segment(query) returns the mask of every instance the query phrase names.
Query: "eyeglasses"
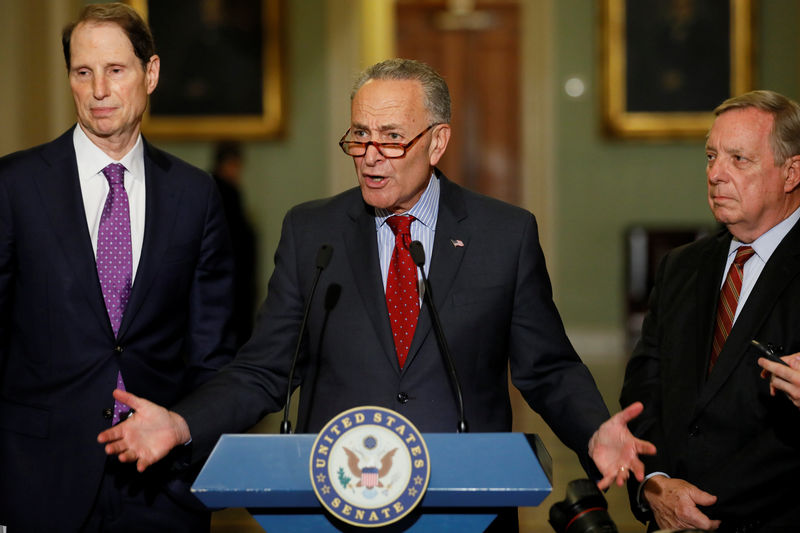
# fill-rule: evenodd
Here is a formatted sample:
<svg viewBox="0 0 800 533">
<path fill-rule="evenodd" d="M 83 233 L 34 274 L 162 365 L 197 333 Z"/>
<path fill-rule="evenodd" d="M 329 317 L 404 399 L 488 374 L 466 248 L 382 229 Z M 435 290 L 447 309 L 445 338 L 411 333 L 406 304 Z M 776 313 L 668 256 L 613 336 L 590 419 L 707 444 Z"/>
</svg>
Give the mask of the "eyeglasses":
<svg viewBox="0 0 800 533">
<path fill-rule="evenodd" d="M 384 158 L 402 158 L 410 148 L 427 132 L 440 123 L 433 123 L 407 143 L 384 143 L 373 141 L 366 142 L 352 141 L 346 141 L 345 139 L 350 132 L 349 128 L 338 143 L 346 155 L 353 157 L 359 157 L 365 155 L 369 146 L 373 145 Z"/>
</svg>

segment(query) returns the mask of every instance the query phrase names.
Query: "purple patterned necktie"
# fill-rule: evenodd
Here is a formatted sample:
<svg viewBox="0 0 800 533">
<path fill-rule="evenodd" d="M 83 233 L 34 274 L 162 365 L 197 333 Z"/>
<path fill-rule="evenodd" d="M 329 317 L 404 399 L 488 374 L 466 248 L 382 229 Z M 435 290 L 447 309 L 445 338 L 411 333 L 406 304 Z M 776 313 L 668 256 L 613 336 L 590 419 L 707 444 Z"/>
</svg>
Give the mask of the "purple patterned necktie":
<svg viewBox="0 0 800 533">
<path fill-rule="evenodd" d="M 103 169 L 103 173 L 109 183 L 109 190 L 100 220 L 97 247 L 97 267 L 99 279 L 106 307 L 113 331 L 115 336 L 117 336 L 131 290 L 132 270 L 132 254 L 129 207 L 128 197 L 124 187 L 124 177 L 125 167 L 118 163 L 112 163 Z M 119 422 L 121 413 L 129 411 L 128 407 L 115 400 L 115 404 L 112 425 Z M 117 388 L 125 390 L 121 374 L 117 374 Z"/>
</svg>

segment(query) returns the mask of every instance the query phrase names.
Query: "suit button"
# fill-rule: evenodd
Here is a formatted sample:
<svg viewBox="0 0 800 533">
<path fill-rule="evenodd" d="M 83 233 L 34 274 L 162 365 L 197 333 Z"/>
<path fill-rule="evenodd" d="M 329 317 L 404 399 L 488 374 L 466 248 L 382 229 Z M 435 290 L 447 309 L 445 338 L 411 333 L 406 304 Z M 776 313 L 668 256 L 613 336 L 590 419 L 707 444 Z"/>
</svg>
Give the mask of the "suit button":
<svg viewBox="0 0 800 533">
<path fill-rule="evenodd" d="M 115 347 L 114 350 L 116 353 L 122 353 L 123 351 L 123 347 L 118 345 L 118 346 Z"/>
<path fill-rule="evenodd" d="M 113 408 L 104 408 L 102 412 L 102 415 L 104 419 L 108 420 L 112 420 L 113 418 Z"/>
<path fill-rule="evenodd" d="M 697 424 L 690 429 L 689 434 L 690 437 L 694 437 L 698 435 L 700 431 L 700 428 Z"/>
<path fill-rule="evenodd" d="M 401 392 L 397 394 L 397 401 L 402 404 L 406 404 L 409 400 L 409 396 L 406 392 Z"/>
</svg>

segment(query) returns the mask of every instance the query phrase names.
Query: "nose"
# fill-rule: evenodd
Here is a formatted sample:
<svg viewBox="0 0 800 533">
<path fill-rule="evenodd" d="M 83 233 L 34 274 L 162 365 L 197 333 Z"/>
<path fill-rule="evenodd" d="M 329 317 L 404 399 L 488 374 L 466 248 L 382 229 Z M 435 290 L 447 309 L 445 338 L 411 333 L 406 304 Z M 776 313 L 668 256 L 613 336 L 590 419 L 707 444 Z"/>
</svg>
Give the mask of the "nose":
<svg viewBox="0 0 800 533">
<path fill-rule="evenodd" d="M 94 77 L 92 83 L 93 95 L 95 99 L 100 100 L 108 96 L 108 83 L 105 76 L 101 74 Z"/>
<path fill-rule="evenodd" d="M 365 155 L 364 153 L 365 163 L 368 165 L 372 166 L 383 160 L 384 156 L 380 152 L 375 145 L 371 143 L 367 145 Z"/>
<path fill-rule="evenodd" d="M 723 180 L 724 173 L 721 165 L 718 159 L 716 159 L 707 162 L 706 172 L 709 183 L 715 184 Z"/>
</svg>

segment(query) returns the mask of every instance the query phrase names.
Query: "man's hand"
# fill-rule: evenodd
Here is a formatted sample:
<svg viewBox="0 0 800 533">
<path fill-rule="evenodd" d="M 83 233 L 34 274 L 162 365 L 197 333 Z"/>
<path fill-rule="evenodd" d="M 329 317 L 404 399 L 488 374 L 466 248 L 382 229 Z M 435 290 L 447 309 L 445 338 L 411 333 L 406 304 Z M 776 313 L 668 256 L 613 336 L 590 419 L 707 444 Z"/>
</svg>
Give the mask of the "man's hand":
<svg viewBox="0 0 800 533">
<path fill-rule="evenodd" d="M 759 358 L 758 363 L 763 369 L 761 376 L 765 378 L 769 377 L 770 381 L 770 395 L 775 396 L 777 390 L 783 391 L 789 399 L 796 407 L 800 408 L 800 352 L 794 354 L 783 356 L 782 359 L 789 365 L 788 367 L 771 361 L 765 358 Z"/>
<path fill-rule="evenodd" d="M 117 455 L 121 462 L 137 462 L 137 471 L 142 472 L 149 466 L 166 456 L 174 447 L 188 442 L 191 438 L 187 423 L 180 415 L 130 393 L 117 389 L 112 393 L 115 399 L 133 408 L 135 412 L 127 420 L 104 431 L 98 435 L 98 443 L 105 444 L 105 452 L 109 455 Z"/>
<path fill-rule="evenodd" d="M 638 454 L 652 455 L 656 454 L 656 447 L 651 443 L 634 437 L 627 427 L 627 423 L 641 413 L 644 407 L 641 402 L 635 402 L 622 411 L 613 416 L 599 427 L 590 440 L 589 445 L 589 454 L 604 477 L 597 483 L 599 490 L 605 490 L 616 480 L 617 486 L 622 486 L 628 478 L 631 470 L 639 481 L 644 480 L 644 464 L 638 459 Z"/>
<path fill-rule="evenodd" d="M 697 487 L 683 480 L 670 478 L 663 476 L 654 476 L 647 481 L 643 489 L 642 496 L 649 504 L 660 529 L 680 529 L 693 528 L 705 530 L 716 530 L 722 523 L 718 520 L 711 520 L 698 509 L 697 505 L 706 506 L 716 503 L 717 497 L 701 490 Z"/>
</svg>

